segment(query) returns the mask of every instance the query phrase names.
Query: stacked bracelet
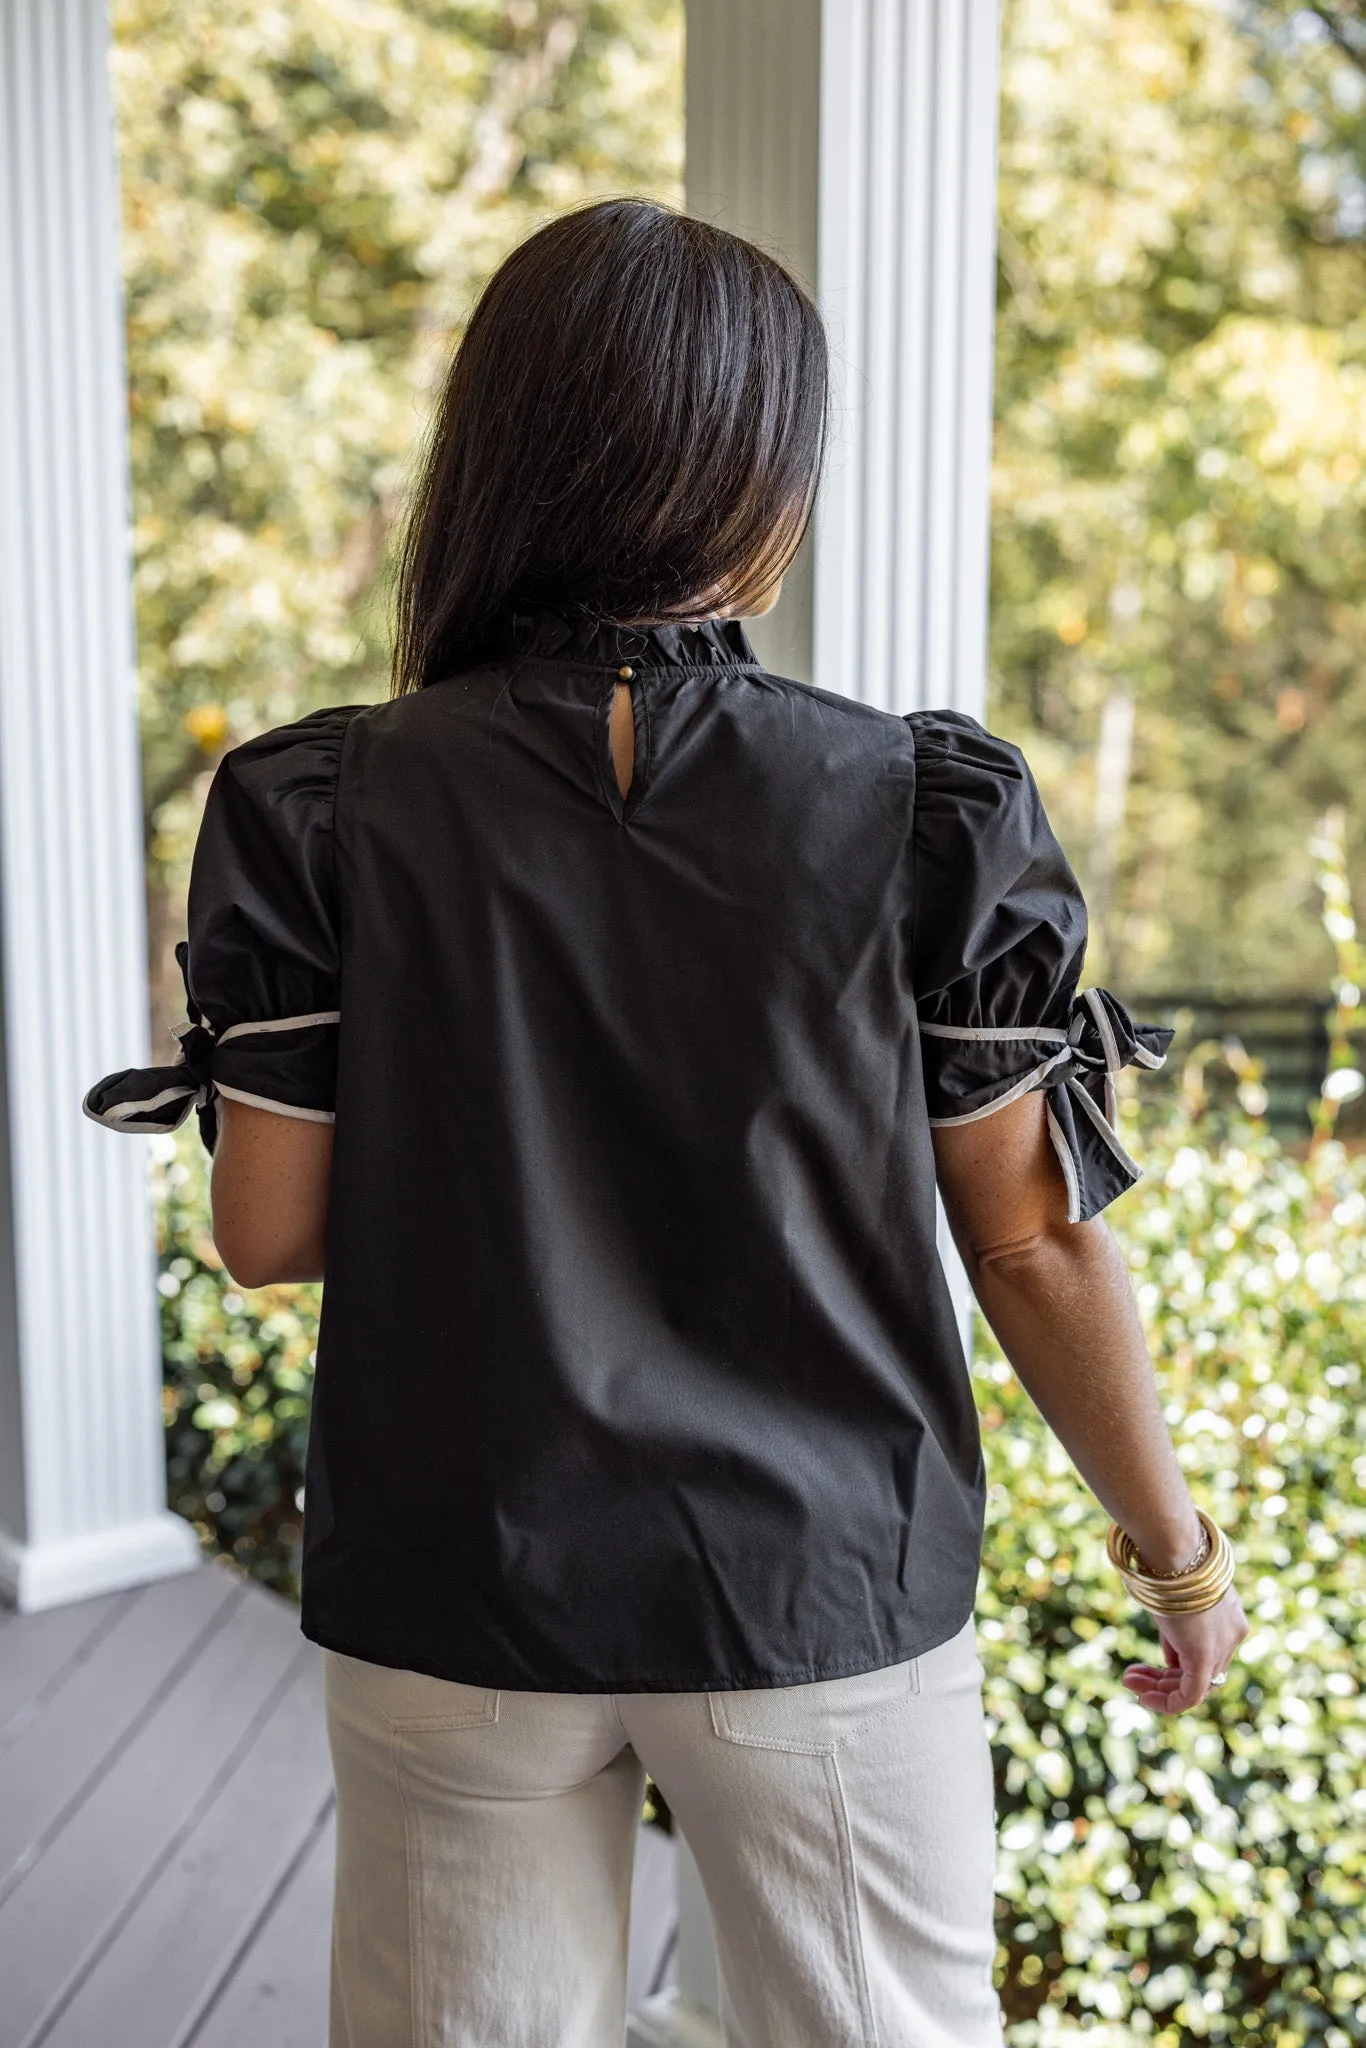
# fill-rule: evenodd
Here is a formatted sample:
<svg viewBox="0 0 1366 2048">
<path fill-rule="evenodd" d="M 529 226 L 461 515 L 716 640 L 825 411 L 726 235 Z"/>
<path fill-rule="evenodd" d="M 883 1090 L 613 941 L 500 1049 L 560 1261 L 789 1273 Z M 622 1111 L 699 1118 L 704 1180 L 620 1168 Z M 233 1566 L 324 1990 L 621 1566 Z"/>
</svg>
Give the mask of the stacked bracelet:
<svg viewBox="0 0 1366 2048">
<path fill-rule="evenodd" d="M 1133 1539 L 1113 1521 L 1107 1536 L 1107 1553 L 1135 1601 L 1156 1614 L 1200 1613 L 1217 1605 L 1232 1584 L 1235 1562 L 1229 1540 L 1202 1508 L 1196 1511 L 1208 1539 L 1206 1550 L 1196 1563 L 1177 1575 L 1152 1574 L 1143 1568 Z"/>
</svg>

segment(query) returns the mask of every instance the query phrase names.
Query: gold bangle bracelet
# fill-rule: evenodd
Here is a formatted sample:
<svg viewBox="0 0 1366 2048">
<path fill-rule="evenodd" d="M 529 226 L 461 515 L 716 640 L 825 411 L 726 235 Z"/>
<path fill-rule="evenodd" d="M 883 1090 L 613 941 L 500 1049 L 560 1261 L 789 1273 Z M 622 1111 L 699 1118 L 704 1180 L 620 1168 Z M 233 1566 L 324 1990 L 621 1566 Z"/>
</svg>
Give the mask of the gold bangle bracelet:
<svg viewBox="0 0 1366 2048">
<path fill-rule="evenodd" d="M 1212 1551 L 1211 1540 L 1202 1523 L 1199 1544 L 1196 1551 L 1185 1565 L 1173 1571 L 1163 1572 L 1147 1571 L 1147 1576 L 1155 1579 L 1170 1580 L 1184 1577 L 1207 1561 Z"/>
<path fill-rule="evenodd" d="M 1234 1574 L 1234 1556 L 1228 1538 L 1204 1510 L 1195 1510 L 1209 1537 L 1209 1549 L 1199 1564 L 1177 1576 L 1150 1575 L 1142 1569 L 1134 1540 L 1112 1520 L 1107 1537 L 1107 1554 L 1136 1602 L 1155 1614 L 1199 1613 L 1217 1605 L 1231 1586 Z"/>
</svg>

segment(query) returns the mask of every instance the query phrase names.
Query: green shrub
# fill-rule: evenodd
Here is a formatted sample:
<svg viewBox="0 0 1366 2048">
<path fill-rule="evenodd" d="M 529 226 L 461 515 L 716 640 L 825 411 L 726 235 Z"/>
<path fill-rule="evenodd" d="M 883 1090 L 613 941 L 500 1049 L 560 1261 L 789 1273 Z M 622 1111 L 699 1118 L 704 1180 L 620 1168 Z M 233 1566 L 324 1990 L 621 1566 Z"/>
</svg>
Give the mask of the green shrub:
<svg viewBox="0 0 1366 2048">
<path fill-rule="evenodd" d="M 1086 2039 L 1102 2048 L 1143 2040 L 1165 2047 L 1206 2040 L 1259 2048 L 1340 2047 L 1366 2039 L 1366 1715 L 1352 1647 L 1364 1613 L 1361 1537 L 1366 1527 L 1366 1232 L 1366 1163 L 1327 1143 L 1301 1163 L 1251 1128 L 1203 1150 L 1181 1128 L 1147 1138 L 1148 1179 L 1112 1213 L 1131 1263 L 1180 1460 L 1197 1495 L 1233 1537 L 1251 1630 L 1225 1686 L 1199 1713 L 1170 1720 L 1149 1714 L 1119 1683 L 1126 1662 L 1161 1659 L 1153 1624 L 1128 1601 L 1103 1555 L 1107 1522 L 984 1330 L 975 1364 L 991 1490 L 978 1612 L 998 1781 L 1001 1987 L 1015 2048 Z"/>
<path fill-rule="evenodd" d="M 1366 2038 L 1366 1712 L 1352 1647 L 1366 1605 L 1360 1537 L 1366 1529 L 1366 1159 L 1328 1142 L 1300 1162 L 1251 1125 L 1218 1133 L 1184 1119 L 1139 1141 L 1149 1178 L 1111 1214 L 1131 1263 L 1181 1461 L 1197 1494 L 1234 1538 L 1252 1631 L 1226 1685 L 1200 1713 L 1167 1721 L 1147 1713 L 1119 1683 L 1124 1664 L 1160 1655 L 1147 1618 L 1130 1604 L 1104 1558 L 1105 1517 L 983 1330 L 975 1367 L 991 1491 L 978 1612 L 1000 1816 L 1000 1982 L 1013 2048 L 1044 2048 L 1085 2037 L 1098 2048 L 1225 2041 L 1241 2048 L 1342 2048 Z M 296 1591 L 303 1448 L 318 1306 L 316 1288 L 239 1293 L 223 1277 L 205 1230 L 204 1175 L 196 1140 L 159 1144 L 170 1497 L 214 1548 L 283 1591 Z"/>
</svg>

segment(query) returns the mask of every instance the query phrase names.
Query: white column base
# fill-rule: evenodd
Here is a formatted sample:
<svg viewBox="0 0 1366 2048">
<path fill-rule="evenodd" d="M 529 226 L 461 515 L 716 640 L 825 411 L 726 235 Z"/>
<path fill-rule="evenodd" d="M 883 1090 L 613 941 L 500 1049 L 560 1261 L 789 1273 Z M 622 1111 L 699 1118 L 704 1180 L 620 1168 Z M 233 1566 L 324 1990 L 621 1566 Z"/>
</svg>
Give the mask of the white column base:
<svg viewBox="0 0 1366 2048">
<path fill-rule="evenodd" d="M 139 1522 L 49 1543 L 25 1544 L 0 1531 L 0 1597 L 28 1613 L 193 1570 L 203 1558 L 199 1539 L 188 1521 L 169 1511 L 160 1511 Z"/>
<path fill-rule="evenodd" d="M 718 2019 L 684 1999 L 677 1991 L 669 1991 L 649 2000 L 629 2019 L 625 2048 L 724 2048 L 724 2038 Z"/>
</svg>

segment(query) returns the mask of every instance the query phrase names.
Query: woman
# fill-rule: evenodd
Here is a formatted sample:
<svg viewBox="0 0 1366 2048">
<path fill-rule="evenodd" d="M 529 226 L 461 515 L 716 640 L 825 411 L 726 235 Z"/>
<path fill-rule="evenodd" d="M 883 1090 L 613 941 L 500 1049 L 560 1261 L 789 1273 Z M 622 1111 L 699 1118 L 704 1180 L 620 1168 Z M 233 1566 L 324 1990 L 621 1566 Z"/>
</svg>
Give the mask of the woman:
<svg viewBox="0 0 1366 2048">
<path fill-rule="evenodd" d="M 1117 1067 L 1159 1064 L 1166 1034 L 1135 1026 L 1108 994 L 1078 996 L 1085 909 L 1019 752 L 956 713 L 891 714 L 765 673 L 737 621 L 770 606 L 811 511 L 826 412 L 826 348 L 816 312 L 781 267 L 741 241 L 650 204 L 620 200 L 563 218 L 517 249 L 489 285 L 451 368 L 406 536 L 393 700 L 316 714 L 230 752 L 215 775 L 193 867 L 181 1064 L 102 1082 L 87 1107 L 117 1129 L 172 1129 L 194 1101 L 212 1148 L 214 1236 L 241 1285 L 327 1278 L 307 1478 L 302 1627 L 324 1650 L 339 1807 L 332 2040 L 347 2047 L 586 2048 L 621 2040 L 629 1872 L 645 1769 L 654 1775 L 693 1846 L 714 1908 L 730 2041 L 798 2048 L 853 2042 L 970 2048 L 1002 2039 L 993 1983 L 993 1792 L 972 1620 L 985 1490 L 974 1404 L 935 1238 L 936 1179 L 980 1301 L 1013 1364 L 1108 1512 L 1131 1588 L 1163 1615 L 1164 1666 L 1132 1665 L 1123 1682 L 1155 1712 L 1195 1708 L 1246 1633 L 1222 1536 L 1198 1519 L 1166 1434 L 1123 1262 L 1097 1212 L 1137 1176 L 1111 1125 Z"/>
</svg>

